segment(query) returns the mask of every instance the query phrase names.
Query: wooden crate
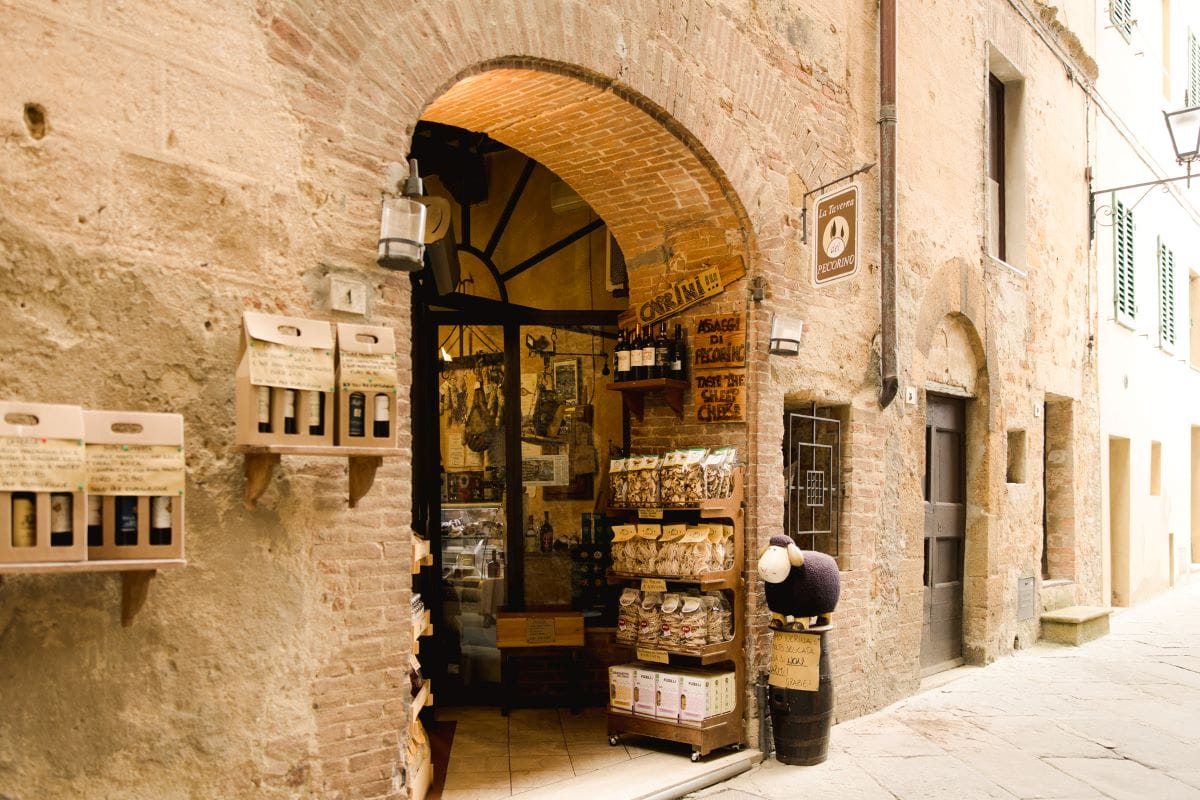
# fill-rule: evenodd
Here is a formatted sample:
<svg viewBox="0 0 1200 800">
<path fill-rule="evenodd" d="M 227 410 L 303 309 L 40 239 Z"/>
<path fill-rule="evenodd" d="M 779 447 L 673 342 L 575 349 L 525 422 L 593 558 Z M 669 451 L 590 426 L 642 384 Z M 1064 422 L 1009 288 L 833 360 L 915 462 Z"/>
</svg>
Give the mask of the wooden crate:
<svg viewBox="0 0 1200 800">
<path fill-rule="evenodd" d="M 568 610 L 555 610 L 533 611 L 500 611 L 496 623 L 498 648 L 546 647 L 581 647 L 584 643 L 584 626 L 582 613 Z"/>
</svg>

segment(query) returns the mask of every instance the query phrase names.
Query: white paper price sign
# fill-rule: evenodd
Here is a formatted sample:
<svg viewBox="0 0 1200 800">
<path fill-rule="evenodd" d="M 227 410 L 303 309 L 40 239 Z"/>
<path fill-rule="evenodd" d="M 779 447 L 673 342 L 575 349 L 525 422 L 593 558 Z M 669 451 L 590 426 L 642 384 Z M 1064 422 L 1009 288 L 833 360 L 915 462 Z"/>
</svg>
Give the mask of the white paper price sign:
<svg viewBox="0 0 1200 800">
<path fill-rule="evenodd" d="M 78 439 L 71 440 L 42 438 L 0 437 L 0 491 L 71 492 L 83 491 L 86 475 L 84 443 Z"/>
<path fill-rule="evenodd" d="M 780 688 L 805 691 L 817 691 L 819 687 L 819 662 L 821 650 L 821 640 L 819 635 L 802 633 L 775 631 L 773 638 L 772 655 L 769 678 L 769 684 Z"/>
<path fill-rule="evenodd" d="M 88 482 L 88 493 L 94 495 L 130 495 L 167 496 L 183 494 L 186 474 L 185 460 L 182 445 L 145 445 L 89 444 L 87 448 Z"/>
<path fill-rule="evenodd" d="M 394 389 L 397 379 L 397 359 L 395 353 L 356 353 L 343 350 L 340 354 L 340 377 L 342 391 L 386 391 Z"/>
<path fill-rule="evenodd" d="M 253 340 L 249 342 L 249 364 L 250 380 L 253 385 L 327 392 L 333 391 L 335 382 L 333 350 L 302 347 L 289 347 L 269 342 Z"/>
<path fill-rule="evenodd" d="M 641 581 L 641 591 L 646 592 L 666 592 L 667 586 L 665 579 L 657 578 L 643 578 Z"/>
</svg>

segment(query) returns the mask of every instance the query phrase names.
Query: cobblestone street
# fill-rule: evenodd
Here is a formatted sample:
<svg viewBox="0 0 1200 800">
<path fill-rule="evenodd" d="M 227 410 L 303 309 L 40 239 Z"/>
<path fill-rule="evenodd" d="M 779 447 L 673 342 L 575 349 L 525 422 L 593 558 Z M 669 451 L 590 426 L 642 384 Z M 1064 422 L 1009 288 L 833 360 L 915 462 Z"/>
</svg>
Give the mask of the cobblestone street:
<svg viewBox="0 0 1200 800">
<path fill-rule="evenodd" d="M 859 800 L 924 800 L 976 798 L 1016 798 L 1166 800 L 1200 797 L 1200 579 L 1152 602 L 1113 614 L 1111 634 L 1081 647 L 1042 644 L 981 669 L 960 669 L 949 683 L 833 728 L 829 759 L 816 767 L 790 767 L 771 760 L 738 777 L 692 796 L 712 800 L 758 800 L 762 798 L 855 798 Z"/>
</svg>

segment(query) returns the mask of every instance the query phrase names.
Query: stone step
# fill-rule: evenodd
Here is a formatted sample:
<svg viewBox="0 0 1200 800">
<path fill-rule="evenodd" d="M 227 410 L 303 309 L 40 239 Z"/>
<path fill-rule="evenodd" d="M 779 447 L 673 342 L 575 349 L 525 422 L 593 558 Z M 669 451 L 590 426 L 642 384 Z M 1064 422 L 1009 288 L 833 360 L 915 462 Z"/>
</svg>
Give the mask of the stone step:
<svg viewBox="0 0 1200 800">
<path fill-rule="evenodd" d="M 1047 612 L 1041 615 L 1041 640 L 1077 645 L 1102 637 L 1109 632 L 1109 619 L 1112 609 L 1106 607 L 1080 606 L 1076 605 Z"/>
<path fill-rule="evenodd" d="M 1057 579 L 1043 581 L 1041 588 L 1041 599 L 1044 612 L 1054 611 L 1076 605 L 1076 592 L 1077 586 L 1075 582 L 1068 580 Z"/>
</svg>

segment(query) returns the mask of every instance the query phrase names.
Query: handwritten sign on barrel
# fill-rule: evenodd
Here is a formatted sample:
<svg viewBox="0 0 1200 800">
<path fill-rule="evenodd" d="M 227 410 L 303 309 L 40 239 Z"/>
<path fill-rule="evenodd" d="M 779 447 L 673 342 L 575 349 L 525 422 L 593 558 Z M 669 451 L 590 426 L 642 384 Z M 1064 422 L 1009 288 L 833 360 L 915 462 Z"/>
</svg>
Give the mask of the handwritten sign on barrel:
<svg viewBox="0 0 1200 800">
<path fill-rule="evenodd" d="M 781 688 L 804 691 L 817 691 L 819 687 L 819 665 L 821 646 L 821 636 L 816 634 L 776 631 L 773 636 L 772 656 L 768 684 Z"/>
<path fill-rule="evenodd" d="M 744 422 L 746 412 L 746 334 L 744 313 L 704 316 L 697 320 L 693 348 L 693 397 L 696 404 L 698 421 L 709 423 Z"/>
</svg>

